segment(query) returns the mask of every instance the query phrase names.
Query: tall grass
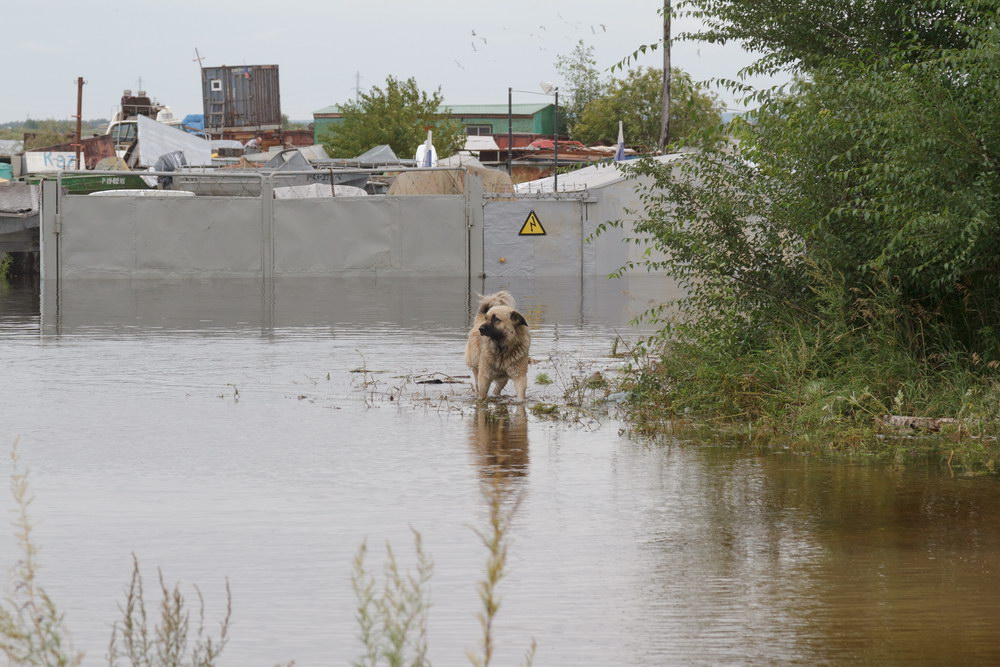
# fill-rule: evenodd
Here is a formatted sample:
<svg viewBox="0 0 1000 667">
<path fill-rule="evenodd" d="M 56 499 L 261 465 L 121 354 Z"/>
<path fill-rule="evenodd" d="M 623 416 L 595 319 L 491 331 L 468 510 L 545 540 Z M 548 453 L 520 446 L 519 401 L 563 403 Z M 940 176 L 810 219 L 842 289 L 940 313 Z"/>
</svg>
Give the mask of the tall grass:
<svg viewBox="0 0 1000 667">
<path fill-rule="evenodd" d="M 381 664 L 397 667 L 408 665 L 424 667 L 430 664 L 427 658 L 427 621 L 430 604 L 429 582 L 433 573 L 433 562 L 423 549 L 421 533 L 413 530 L 417 561 L 415 574 L 401 572 L 394 552 L 390 544 L 386 545 L 387 557 L 383 572 L 383 583 L 379 587 L 376 578 L 366 570 L 367 543 L 363 542 L 355 556 L 352 583 L 358 602 L 356 617 L 364 652 L 353 664 L 357 667 L 374 667 Z"/>
<path fill-rule="evenodd" d="M 48 667 L 69 667 L 81 664 L 85 654 L 74 649 L 69 641 L 63 614 L 39 582 L 37 557 L 39 550 L 32 537 L 33 528 L 29 511 L 33 498 L 30 493 L 28 471 L 21 469 L 16 439 L 11 448 L 12 468 L 10 486 L 16 509 L 15 533 L 22 552 L 10 579 L 10 590 L 0 603 L 0 651 L 10 665 Z M 133 555 L 133 573 L 120 620 L 114 622 L 107 655 L 108 665 L 115 667 L 121 662 L 136 667 L 211 667 L 216 665 L 227 642 L 231 616 L 231 597 L 228 580 L 226 584 L 227 605 L 217 640 L 205 633 L 204 601 L 200 591 L 195 587 L 199 602 L 197 621 L 192 630 L 191 611 L 178 585 L 168 588 L 161 572 L 158 577 L 162 599 L 157 620 L 150 627 L 138 558 Z"/>
<path fill-rule="evenodd" d="M 505 507 L 504 502 L 503 475 L 498 475 L 492 479 L 487 492 L 489 511 L 488 525 L 486 530 L 474 529 L 487 551 L 487 556 L 485 572 L 477 586 L 482 607 L 477 616 L 482 630 L 481 647 L 467 652 L 468 659 L 474 667 L 487 667 L 492 663 L 495 647 L 494 625 L 501 605 L 498 589 L 500 582 L 506 574 L 508 554 L 510 543 L 509 533 L 511 522 L 520 505 L 522 496 L 517 496 L 511 505 Z M 538 646 L 533 638 L 532 644 L 525 657 L 524 665 L 531 665 Z"/>
<path fill-rule="evenodd" d="M 6 281 L 10 276 L 10 271 L 13 264 L 13 257 L 8 253 L 0 253 L 0 281 Z"/>
<path fill-rule="evenodd" d="M 149 610 L 139 559 L 133 554 L 132 574 L 118 620 L 114 621 L 106 656 L 109 666 L 156 667 L 214 667 L 228 643 L 232 616 L 232 594 L 226 581 L 226 607 L 215 636 L 206 631 L 204 597 L 196 585 L 197 615 L 177 584 L 168 587 L 162 571 L 158 570 L 159 612 Z M 357 667 L 391 666 L 428 667 L 428 623 L 433 562 L 424 549 L 421 534 L 413 530 L 416 559 L 415 571 L 403 572 L 391 544 L 386 545 L 387 554 L 380 582 L 366 568 L 368 545 L 363 541 L 354 559 L 352 581 L 358 604 L 356 617 L 363 654 L 351 664 Z M 16 534 L 23 553 L 13 572 L 10 593 L 0 603 L 0 651 L 11 665 L 70 667 L 81 664 L 84 654 L 73 649 L 64 626 L 64 615 L 37 580 L 37 546 L 33 540 L 29 509 L 31 502 L 27 470 L 21 471 L 16 440 L 11 450 L 11 489 L 17 510 Z M 505 503 L 505 478 L 501 472 L 491 479 L 486 494 L 489 514 L 485 529 L 473 529 L 487 551 L 485 573 L 477 585 L 481 607 L 477 615 L 482 631 L 479 648 L 467 651 L 467 658 L 474 667 L 487 667 L 493 663 L 496 649 L 495 626 L 500 607 L 499 586 L 507 571 L 511 522 L 520 505 L 520 495 Z M 531 666 L 537 648 L 534 639 L 522 663 Z"/>
<path fill-rule="evenodd" d="M 417 565 L 414 572 L 401 573 L 394 550 L 388 543 L 381 584 L 366 568 L 368 549 L 364 541 L 355 556 L 352 583 L 358 604 L 356 618 L 359 628 L 359 637 L 365 652 L 352 663 L 355 667 L 373 667 L 377 665 L 429 667 L 427 630 L 428 614 L 431 606 L 429 586 L 433 569 L 432 561 L 424 550 L 420 533 L 413 530 Z M 487 526 L 484 530 L 474 529 L 487 551 L 485 572 L 477 585 L 481 607 L 477 615 L 481 629 L 480 646 L 467 651 L 467 658 L 474 667 L 487 667 L 493 663 L 496 648 L 495 625 L 500 608 L 499 584 L 506 574 L 510 537 L 510 525 L 520 504 L 520 497 L 506 505 L 503 474 L 499 474 L 491 480 L 486 496 L 489 509 Z M 538 647 L 533 639 L 522 664 L 529 667 L 532 663 Z"/>
<path fill-rule="evenodd" d="M 137 667 L 172 666 L 210 667 L 216 664 L 227 643 L 232 611 L 231 590 L 226 580 L 226 612 L 219 624 L 219 635 L 216 640 L 205 633 L 205 604 L 200 589 L 194 586 L 198 599 L 198 615 L 193 638 L 191 636 L 191 612 L 178 584 L 169 589 L 162 574 L 158 569 L 159 588 L 162 595 L 159 617 L 151 628 L 147 612 L 143 582 L 138 558 L 133 553 L 133 571 L 124 606 L 119 606 L 123 617 L 114 623 L 107 653 L 108 665 L 116 667 L 123 658 L 129 664 Z"/>
<path fill-rule="evenodd" d="M 971 451 L 988 452 L 1000 434 L 1000 367 L 995 349 L 978 349 L 952 336 L 937 314 L 900 298 L 889 286 L 865 292 L 845 288 L 834 275 L 817 281 L 811 315 L 794 310 L 772 320 L 767 337 L 748 345 L 737 327 L 678 324 L 656 344 L 651 361 L 639 365 L 625 381 L 633 397 L 631 417 L 639 429 L 655 432 L 664 423 L 686 418 L 719 425 L 741 424 L 788 441 L 816 440 L 827 444 L 880 446 L 872 437 L 883 427 L 886 415 L 914 415 L 957 420 L 946 435 Z"/>
<path fill-rule="evenodd" d="M 27 469 L 21 470 L 16 439 L 11 448 L 12 468 L 10 486 L 16 509 L 15 532 L 21 553 L 10 580 L 11 589 L 0 603 L 0 651 L 12 665 L 65 666 L 80 665 L 84 654 L 73 649 L 64 626 L 64 616 L 39 582 L 37 556 L 39 548 L 32 539 L 33 529 L 28 511 L 33 500 L 29 490 Z"/>
</svg>

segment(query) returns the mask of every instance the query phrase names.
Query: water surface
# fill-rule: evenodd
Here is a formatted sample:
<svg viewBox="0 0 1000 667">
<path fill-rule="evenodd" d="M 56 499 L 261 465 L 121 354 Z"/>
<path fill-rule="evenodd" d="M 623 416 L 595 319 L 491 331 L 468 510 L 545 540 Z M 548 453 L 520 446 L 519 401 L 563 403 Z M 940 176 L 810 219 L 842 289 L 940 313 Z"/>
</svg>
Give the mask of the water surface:
<svg viewBox="0 0 1000 667">
<path fill-rule="evenodd" d="M 496 664 L 516 664 L 535 637 L 540 665 L 631 665 L 761 663 L 997 662 L 1000 652 L 993 635 L 1000 619 L 1000 490 L 993 480 L 954 479 L 934 466 L 891 468 L 833 463 L 785 453 L 766 454 L 719 443 L 640 442 L 618 435 L 622 424 L 598 410 L 568 424 L 537 418 L 507 401 L 477 409 L 466 384 L 416 384 L 422 380 L 468 375 L 461 362 L 472 290 L 510 287 L 533 327 L 531 378 L 544 371 L 556 381 L 548 386 L 529 383 L 529 403 L 556 399 L 574 375 L 613 371 L 617 361 L 606 356 L 615 335 L 633 336 L 628 319 L 673 291 L 661 280 L 515 282 L 472 287 L 458 279 L 353 279 L 280 281 L 269 291 L 252 282 L 73 282 L 41 301 L 36 284 L 0 286 L 0 444 L 20 438 L 21 461 L 30 468 L 43 583 L 64 611 L 75 645 L 87 652 L 86 664 L 100 664 L 136 553 L 151 590 L 157 565 L 194 599 L 193 582 L 205 593 L 209 626 L 221 614 L 226 576 L 232 585 L 234 612 L 226 665 L 344 665 L 360 655 L 350 574 L 356 548 L 367 539 L 370 569 L 380 571 L 386 540 L 412 565 L 412 529 L 419 530 L 435 563 L 429 633 L 432 660 L 439 665 L 465 664 L 465 651 L 478 645 L 477 591 L 487 554 L 472 529 L 484 526 L 489 508 L 483 492 L 501 472 L 506 501 L 523 498 L 513 522 L 508 576 L 502 581 Z M 18 557 L 11 531 L 0 531 L 0 566 L 9 569 Z M 4 455 L 0 476 L 11 469 Z"/>
</svg>

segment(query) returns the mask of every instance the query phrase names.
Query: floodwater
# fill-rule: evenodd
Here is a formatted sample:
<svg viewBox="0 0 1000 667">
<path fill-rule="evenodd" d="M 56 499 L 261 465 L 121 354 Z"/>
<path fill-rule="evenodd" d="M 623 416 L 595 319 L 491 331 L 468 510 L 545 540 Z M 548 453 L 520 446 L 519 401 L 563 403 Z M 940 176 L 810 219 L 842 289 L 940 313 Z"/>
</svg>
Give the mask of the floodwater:
<svg viewBox="0 0 1000 667">
<path fill-rule="evenodd" d="M 405 569 L 414 566 L 412 530 L 419 531 L 434 562 L 428 632 L 431 660 L 440 665 L 467 664 L 466 651 L 479 646 L 477 583 L 486 567 L 486 551 L 473 529 L 485 529 L 494 479 L 508 507 L 521 500 L 512 520 L 507 574 L 501 582 L 494 665 L 517 665 L 534 637 L 539 665 L 647 665 L 803 663 L 1000 663 L 1000 488 L 994 480 L 953 478 L 933 464 L 894 467 L 853 465 L 716 443 L 643 442 L 620 435 L 621 423 L 598 410 L 567 423 L 547 420 L 506 401 L 477 409 L 465 384 L 417 384 L 422 380 L 462 376 L 470 287 L 462 280 L 360 278 L 281 282 L 265 293 L 254 282 L 75 282 L 40 301 L 37 284 L 0 285 L 0 442 L 6 450 L 18 437 L 21 464 L 29 468 L 42 583 L 63 611 L 75 646 L 86 651 L 86 664 L 100 664 L 129 579 L 133 552 L 143 566 L 147 592 L 156 590 L 156 567 L 195 601 L 194 583 L 204 593 L 207 631 L 214 632 L 223 610 L 226 577 L 232 588 L 233 620 L 223 665 L 270 665 L 294 660 L 297 666 L 348 664 L 360 655 L 351 562 L 363 541 L 369 545 L 368 570 L 380 576 L 388 541 Z M 616 332 L 631 338 L 628 319 L 671 290 L 656 278 L 626 282 L 537 280 L 484 286 L 512 288 L 533 329 L 529 403 L 556 398 L 574 375 L 614 371 L 608 352 Z M 12 529 L 0 532 L 0 564 L 7 573 L 19 556 Z M 554 380 L 549 386 L 533 382 L 542 371 Z M 10 473 L 8 456 L 2 456 L 0 477 Z"/>
</svg>

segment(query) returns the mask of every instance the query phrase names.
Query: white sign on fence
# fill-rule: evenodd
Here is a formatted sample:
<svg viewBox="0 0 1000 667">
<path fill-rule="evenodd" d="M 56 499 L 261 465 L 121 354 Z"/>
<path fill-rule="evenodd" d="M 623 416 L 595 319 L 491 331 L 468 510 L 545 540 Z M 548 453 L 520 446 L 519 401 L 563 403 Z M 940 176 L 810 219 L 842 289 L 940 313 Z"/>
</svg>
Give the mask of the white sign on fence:
<svg viewBox="0 0 1000 667">
<path fill-rule="evenodd" d="M 74 152 L 34 151 L 24 152 L 25 166 L 27 173 L 54 172 L 61 170 L 73 170 L 78 169 Z"/>
</svg>

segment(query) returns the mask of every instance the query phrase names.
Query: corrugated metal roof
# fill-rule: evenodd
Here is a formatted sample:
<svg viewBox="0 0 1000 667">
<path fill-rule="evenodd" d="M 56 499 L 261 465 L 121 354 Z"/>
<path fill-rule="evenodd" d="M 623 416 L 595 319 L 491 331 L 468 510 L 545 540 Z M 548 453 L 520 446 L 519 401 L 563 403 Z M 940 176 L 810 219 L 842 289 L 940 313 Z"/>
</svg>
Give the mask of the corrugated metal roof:
<svg viewBox="0 0 1000 667">
<path fill-rule="evenodd" d="M 468 135 L 465 144 L 462 150 L 469 151 L 498 151 L 499 147 L 493 137 L 489 135 Z"/>
<path fill-rule="evenodd" d="M 451 115 L 457 115 L 466 116 L 508 114 L 508 104 L 481 104 L 479 105 L 446 105 L 451 111 Z M 525 115 L 529 116 L 539 112 L 549 107 L 554 106 L 550 103 L 534 103 L 530 104 L 513 104 L 510 111 L 515 115 Z"/>
<path fill-rule="evenodd" d="M 626 177 L 624 172 L 617 166 L 621 163 L 613 162 L 586 167 L 572 172 L 559 175 L 558 186 L 560 192 L 573 192 L 603 188 L 623 181 Z M 515 189 L 518 194 L 545 193 L 553 193 L 554 177 L 547 177 L 542 179 L 516 184 Z M 659 163 L 669 163 L 684 157 L 687 153 L 674 153 L 651 158 Z"/>
<path fill-rule="evenodd" d="M 330 106 L 324 107 L 313 112 L 314 115 L 321 114 L 340 113 L 340 105 L 331 105 Z"/>
</svg>

